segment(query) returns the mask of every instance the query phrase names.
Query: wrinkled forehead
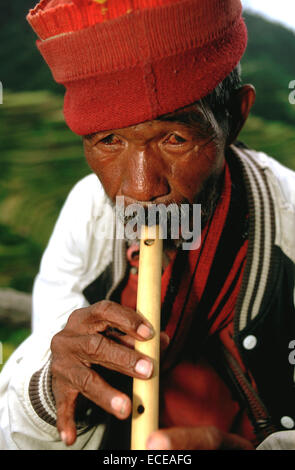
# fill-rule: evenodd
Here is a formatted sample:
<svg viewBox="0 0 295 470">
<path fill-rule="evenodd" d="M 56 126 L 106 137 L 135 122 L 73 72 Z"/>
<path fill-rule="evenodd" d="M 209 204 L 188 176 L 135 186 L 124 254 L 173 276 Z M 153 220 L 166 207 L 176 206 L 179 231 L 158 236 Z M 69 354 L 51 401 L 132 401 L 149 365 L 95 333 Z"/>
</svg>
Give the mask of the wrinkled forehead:
<svg viewBox="0 0 295 470">
<path fill-rule="evenodd" d="M 206 105 L 200 102 L 197 102 L 185 107 L 178 109 L 173 112 L 162 115 L 155 119 L 138 123 L 133 125 L 121 128 L 102 131 L 83 136 L 87 138 L 92 138 L 93 136 L 107 132 L 112 133 L 130 131 L 135 134 L 140 134 L 142 130 L 151 129 L 156 129 L 169 130 L 169 123 L 192 129 L 201 136 L 206 136 L 214 134 L 216 137 L 221 136 L 221 130 L 211 109 Z"/>
</svg>

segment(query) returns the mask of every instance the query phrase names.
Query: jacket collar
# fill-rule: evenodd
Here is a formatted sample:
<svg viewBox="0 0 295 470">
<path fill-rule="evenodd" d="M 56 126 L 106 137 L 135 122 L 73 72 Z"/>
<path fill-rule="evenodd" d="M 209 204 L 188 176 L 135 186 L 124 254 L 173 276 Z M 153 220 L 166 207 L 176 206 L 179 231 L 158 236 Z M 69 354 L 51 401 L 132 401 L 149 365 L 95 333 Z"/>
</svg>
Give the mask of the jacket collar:
<svg viewBox="0 0 295 470">
<path fill-rule="evenodd" d="M 247 259 L 241 288 L 237 302 L 235 318 L 235 334 L 239 334 L 243 331 L 247 332 L 249 328 L 264 312 L 271 301 L 272 293 L 272 289 L 275 285 L 278 273 L 279 257 L 279 253 L 275 246 L 276 233 L 278 229 L 279 219 L 276 215 L 275 201 L 270 182 L 265 173 L 263 166 L 257 157 L 257 153 L 249 150 L 239 148 L 231 145 L 231 149 L 238 158 L 242 166 L 247 194 L 249 209 L 249 241 Z"/>
</svg>

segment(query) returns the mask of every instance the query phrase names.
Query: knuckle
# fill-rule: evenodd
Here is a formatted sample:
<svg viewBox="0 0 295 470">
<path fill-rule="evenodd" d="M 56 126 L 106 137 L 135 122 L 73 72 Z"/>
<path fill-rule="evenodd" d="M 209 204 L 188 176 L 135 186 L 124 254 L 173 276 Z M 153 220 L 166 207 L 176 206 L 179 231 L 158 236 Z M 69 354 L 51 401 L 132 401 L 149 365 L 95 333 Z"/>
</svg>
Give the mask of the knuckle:
<svg viewBox="0 0 295 470">
<path fill-rule="evenodd" d="M 133 373 L 135 365 L 139 359 L 142 359 L 142 355 L 135 351 L 129 348 L 116 344 L 111 344 L 111 347 L 108 348 L 107 362 L 114 365 L 119 368 L 119 369 L 129 373 Z"/>
<path fill-rule="evenodd" d="M 70 315 L 67 321 L 66 328 L 70 328 L 75 325 L 79 318 L 80 318 L 82 309 L 75 309 Z"/>
<path fill-rule="evenodd" d="M 50 347 L 51 349 L 51 358 L 50 371 L 52 376 L 55 377 L 59 376 L 64 378 L 69 365 L 72 361 L 71 356 L 72 358 L 71 349 L 71 344 L 68 337 L 63 332 L 59 332 L 52 338 Z"/>
<path fill-rule="evenodd" d="M 99 335 L 91 335 L 87 336 L 85 349 L 87 350 L 85 351 L 88 356 L 98 357 L 102 356 L 105 350 L 106 344 L 106 340 L 103 336 L 98 334 Z"/>
<path fill-rule="evenodd" d="M 77 388 L 83 395 L 87 394 L 87 393 L 89 389 L 89 385 L 92 380 L 92 373 L 90 369 L 87 370 L 87 371 L 82 374 L 79 374 L 75 375 L 75 384 Z"/>
<path fill-rule="evenodd" d="M 80 309 L 72 313 L 73 316 L 71 322 L 69 323 L 70 327 L 75 327 L 76 324 L 80 325 L 82 324 L 89 327 L 89 331 L 93 331 L 93 328 L 98 328 L 98 331 L 103 331 L 106 329 L 109 319 L 111 315 L 106 312 L 110 309 L 113 302 L 105 300 L 103 300 L 83 309 Z"/>
<path fill-rule="evenodd" d="M 139 359 L 143 359 L 141 358 L 143 357 L 133 350 L 128 349 L 123 351 L 122 352 L 120 355 L 122 365 L 129 369 L 133 369 L 135 365 Z"/>
<path fill-rule="evenodd" d="M 65 373 L 67 369 L 63 363 L 59 359 L 55 359 L 53 358 L 51 363 L 50 370 L 51 375 L 53 379 L 56 379 L 65 378 Z"/>
<path fill-rule="evenodd" d="M 59 371 L 59 368 L 55 360 L 52 360 L 50 371 L 51 371 L 51 375 L 54 377 L 58 375 Z"/>
<path fill-rule="evenodd" d="M 50 348 L 53 355 L 62 355 L 67 354 L 70 350 L 70 348 L 71 342 L 69 341 L 70 337 L 66 333 L 64 330 L 61 331 L 52 337 L 51 341 Z"/>
<path fill-rule="evenodd" d="M 99 315 L 101 319 L 107 319 L 109 310 L 113 307 L 114 303 L 111 301 L 107 300 L 103 300 L 94 304 L 95 309 L 95 313 Z"/>
<path fill-rule="evenodd" d="M 124 328 L 136 330 L 139 325 L 142 321 L 141 316 L 136 312 L 130 308 L 126 307 L 123 307 L 119 304 L 115 302 L 107 300 L 102 300 L 95 305 L 101 321 L 106 323 L 111 322 L 115 324 Z"/>
<path fill-rule="evenodd" d="M 59 350 L 62 342 L 62 332 L 58 332 L 60 333 L 55 334 L 51 340 L 50 348 L 53 353 Z"/>
</svg>

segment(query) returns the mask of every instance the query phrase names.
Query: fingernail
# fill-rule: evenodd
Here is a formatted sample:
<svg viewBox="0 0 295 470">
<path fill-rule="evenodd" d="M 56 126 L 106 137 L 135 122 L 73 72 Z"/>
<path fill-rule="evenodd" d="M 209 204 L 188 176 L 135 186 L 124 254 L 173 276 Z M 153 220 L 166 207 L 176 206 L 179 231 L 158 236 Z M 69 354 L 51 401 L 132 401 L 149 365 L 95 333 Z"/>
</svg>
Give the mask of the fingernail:
<svg viewBox="0 0 295 470">
<path fill-rule="evenodd" d="M 168 334 L 164 332 L 163 335 L 163 336 L 169 345 L 170 341 L 170 338 Z"/>
<path fill-rule="evenodd" d="M 137 334 L 146 339 L 152 338 L 153 334 L 153 330 L 149 327 L 142 323 L 138 328 L 137 330 Z"/>
<path fill-rule="evenodd" d="M 150 450 L 171 450 L 171 445 L 170 441 L 168 437 L 162 434 L 158 434 L 152 436 L 148 438 L 147 443 L 147 449 Z"/>
<path fill-rule="evenodd" d="M 152 375 L 153 365 L 151 362 L 144 359 L 140 359 L 136 364 L 135 369 L 136 372 L 148 378 Z"/>
<path fill-rule="evenodd" d="M 111 401 L 111 405 L 113 409 L 123 415 L 125 414 L 127 402 L 126 399 L 122 398 L 123 397 L 115 396 L 117 397 L 113 397 Z"/>
<path fill-rule="evenodd" d="M 162 337 L 161 335 L 161 344 L 164 344 L 165 346 L 165 347 L 169 345 L 170 343 L 170 336 L 169 338 L 168 334 L 164 333 L 161 333 Z"/>
<path fill-rule="evenodd" d="M 66 446 L 67 444 L 67 436 L 65 432 L 63 430 L 60 434 L 61 439 Z"/>
</svg>

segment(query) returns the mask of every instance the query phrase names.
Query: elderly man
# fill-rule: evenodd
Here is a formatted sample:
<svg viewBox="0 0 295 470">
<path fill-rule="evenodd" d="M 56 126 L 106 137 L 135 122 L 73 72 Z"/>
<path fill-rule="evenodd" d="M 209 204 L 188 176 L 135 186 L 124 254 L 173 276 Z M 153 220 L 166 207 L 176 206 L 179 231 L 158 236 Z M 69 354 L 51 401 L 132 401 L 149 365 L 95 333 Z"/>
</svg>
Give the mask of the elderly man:
<svg viewBox="0 0 295 470">
<path fill-rule="evenodd" d="M 160 403 L 159 429 L 147 438 L 146 449 L 238 449 L 295 448 L 294 363 L 290 349 L 294 338 L 295 174 L 266 155 L 249 149 L 236 140 L 255 100 L 254 87 L 241 84 L 239 63 L 246 47 L 247 37 L 239 0 L 42 0 L 27 16 L 39 38 L 38 45 L 56 80 L 66 86 L 64 112 L 66 121 L 72 131 L 83 137 L 85 156 L 93 173 L 76 184 L 64 205 L 44 255 L 34 288 L 33 333 L 9 359 L 1 374 L 1 449 L 128 449 L 130 445 L 131 378 L 150 380 L 155 365 L 151 359 L 134 349 L 134 340 L 146 341 L 155 335 L 151 325 L 136 309 L 138 250 L 132 240 L 105 236 L 112 224 L 117 197 L 123 198 L 125 208 L 135 203 L 146 209 L 153 204 L 201 205 L 201 241 L 191 249 L 183 249 L 183 237 L 164 240 L 162 283 Z M 191 216 L 193 226 L 200 222 Z"/>
</svg>

